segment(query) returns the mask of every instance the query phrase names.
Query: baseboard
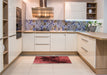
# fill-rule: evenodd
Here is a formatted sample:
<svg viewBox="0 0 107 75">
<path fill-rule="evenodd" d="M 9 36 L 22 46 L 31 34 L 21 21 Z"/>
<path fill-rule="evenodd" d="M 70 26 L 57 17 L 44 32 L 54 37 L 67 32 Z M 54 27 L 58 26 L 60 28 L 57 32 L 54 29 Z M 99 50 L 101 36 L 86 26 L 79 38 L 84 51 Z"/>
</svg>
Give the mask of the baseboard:
<svg viewBox="0 0 107 75">
<path fill-rule="evenodd" d="M 0 74 L 0 75 L 4 74 L 2 73 L 6 71 L 7 68 L 8 70 L 8 66 L 9 67 L 18 59 L 22 52 L 20 53 L 19 54 L 11 63 L 6 66 Z"/>
<path fill-rule="evenodd" d="M 68 51 L 70 52 L 66 51 L 33 51 L 31 52 L 27 51 L 23 51 L 21 55 L 78 55 L 78 52 L 76 51 Z"/>
<path fill-rule="evenodd" d="M 83 57 L 80 53 L 78 53 L 81 59 L 89 66 L 92 71 L 96 73 L 96 69 Z"/>
</svg>

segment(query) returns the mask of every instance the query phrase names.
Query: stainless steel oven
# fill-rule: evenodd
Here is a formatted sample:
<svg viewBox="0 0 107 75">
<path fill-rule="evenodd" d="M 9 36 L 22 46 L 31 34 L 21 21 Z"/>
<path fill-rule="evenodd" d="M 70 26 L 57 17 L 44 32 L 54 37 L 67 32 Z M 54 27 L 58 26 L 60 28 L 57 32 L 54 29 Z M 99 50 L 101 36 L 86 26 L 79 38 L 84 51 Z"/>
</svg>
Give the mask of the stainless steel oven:
<svg viewBox="0 0 107 75">
<path fill-rule="evenodd" d="M 16 38 L 18 39 L 22 37 L 22 31 L 21 33 L 22 29 L 22 12 L 21 8 L 17 7 L 16 10 Z"/>
</svg>

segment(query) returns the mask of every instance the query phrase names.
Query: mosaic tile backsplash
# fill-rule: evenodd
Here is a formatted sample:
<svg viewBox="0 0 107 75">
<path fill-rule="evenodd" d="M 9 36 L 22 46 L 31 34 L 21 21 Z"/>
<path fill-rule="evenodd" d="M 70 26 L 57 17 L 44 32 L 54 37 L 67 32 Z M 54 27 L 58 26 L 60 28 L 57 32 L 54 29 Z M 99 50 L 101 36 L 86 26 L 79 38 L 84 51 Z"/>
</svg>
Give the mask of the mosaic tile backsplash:
<svg viewBox="0 0 107 75">
<path fill-rule="evenodd" d="M 57 20 L 26 20 L 25 30 L 29 30 L 38 31 L 48 31 L 55 30 L 59 30 L 66 31 L 64 30 L 69 31 L 86 31 L 86 26 L 88 23 L 88 21 L 71 21 Z"/>
</svg>

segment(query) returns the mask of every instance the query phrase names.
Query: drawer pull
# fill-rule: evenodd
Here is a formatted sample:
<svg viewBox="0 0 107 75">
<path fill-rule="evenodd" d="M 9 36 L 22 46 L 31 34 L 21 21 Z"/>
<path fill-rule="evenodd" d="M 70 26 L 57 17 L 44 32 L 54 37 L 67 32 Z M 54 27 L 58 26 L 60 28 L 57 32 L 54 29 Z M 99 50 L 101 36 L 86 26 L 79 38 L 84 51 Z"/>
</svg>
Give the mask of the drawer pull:
<svg viewBox="0 0 107 75">
<path fill-rule="evenodd" d="M 87 40 L 82 38 L 83 41 L 88 42 Z"/>
<path fill-rule="evenodd" d="M 81 47 L 84 51 L 88 52 L 88 50 L 84 49 L 86 48 Z"/>
<path fill-rule="evenodd" d="M 35 44 L 38 45 L 50 45 L 48 44 Z"/>
<path fill-rule="evenodd" d="M 50 36 L 37 36 L 35 37 L 42 38 L 48 38 Z"/>
</svg>

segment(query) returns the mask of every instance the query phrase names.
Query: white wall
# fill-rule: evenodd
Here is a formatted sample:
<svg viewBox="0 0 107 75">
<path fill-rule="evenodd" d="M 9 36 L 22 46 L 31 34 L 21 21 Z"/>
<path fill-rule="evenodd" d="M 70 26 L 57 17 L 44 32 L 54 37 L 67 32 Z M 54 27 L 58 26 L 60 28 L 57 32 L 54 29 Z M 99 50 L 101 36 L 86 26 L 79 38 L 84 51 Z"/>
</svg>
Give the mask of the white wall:
<svg viewBox="0 0 107 75">
<path fill-rule="evenodd" d="M 48 0 L 47 5 L 48 3 L 48 7 L 53 7 L 54 9 L 54 19 L 57 20 L 64 20 L 64 14 L 65 16 L 64 11 L 64 0 L 56 0 L 58 1 L 52 0 Z"/>
<path fill-rule="evenodd" d="M 32 14 L 32 7 L 39 7 L 39 0 L 23 0 L 26 4 L 26 19 L 28 20 L 33 19 Z"/>
<path fill-rule="evenodd" d="M 107 0 L 104 0 L 104 32 L 107 33 Z"/>
<path fill-rule="evenodd" d="M 54 19 L 60 19 L 60 20 L 64 19 L 64 4 L 65 0 L 48 0 L 47 5 L 50 7 L 54 7 Z M 32 16 L 32 12 L 31 8 L 34 7 L 39 7 L 39 0 L 22 0 L 25 1 L 26 5 L 26 18 L 27 20 L 32 19 L 33 19 Z M 75 2 L 73 1 L 78 2 L 76 1 L 82 2 L 80 1 L 85 2 L 91 2 L 94 0 L 66 0 L 69 1 L 71 1 Z"/>
</svg>

